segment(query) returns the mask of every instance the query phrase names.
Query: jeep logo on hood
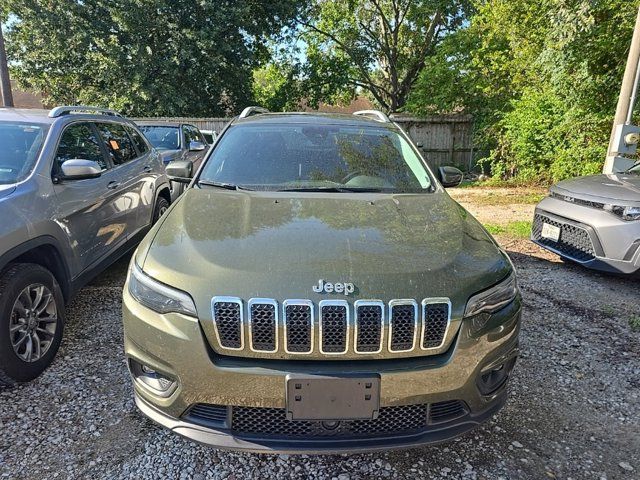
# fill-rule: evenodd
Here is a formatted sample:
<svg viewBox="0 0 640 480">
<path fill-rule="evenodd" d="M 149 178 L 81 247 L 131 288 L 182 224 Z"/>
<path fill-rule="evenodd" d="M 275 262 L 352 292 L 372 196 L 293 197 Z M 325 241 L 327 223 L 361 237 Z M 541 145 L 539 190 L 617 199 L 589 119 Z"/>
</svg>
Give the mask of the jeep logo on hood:
<svg viewBox="0 0 640 480">
<path fill-rule="evenodd" d="M 347 296 L 355 291 L 355 287 L 353 283 L 344 283 L 338 282 L 334 283 L 326 282 L 321 278 L 316 286 L 315 284 L 312 288 L 314 292 L 319 293 L 342 293 Z"/>
</svg>

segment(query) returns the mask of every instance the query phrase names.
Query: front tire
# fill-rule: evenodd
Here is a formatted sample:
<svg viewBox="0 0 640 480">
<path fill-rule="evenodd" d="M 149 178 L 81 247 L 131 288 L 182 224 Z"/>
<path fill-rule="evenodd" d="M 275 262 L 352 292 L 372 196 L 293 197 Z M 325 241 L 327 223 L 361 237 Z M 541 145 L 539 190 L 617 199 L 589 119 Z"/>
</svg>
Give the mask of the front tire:
<svg viewBox="0 0 640 480">
<path fill-rule="evenodd" d="M 170 205 L 168 201 L 163 197 L 158 197 L 154 210 L 153 223 L 154 225 L 158 220 L 168 209 Z"/>
<path fill-rule="evenodd" d="M 35 379 L 53 362 L 62 340 L 65 316 L 62 292 L 52 273 L 40 265 L 24 263 L 11 265 L 0 273 L 0 385 L 10 385 Z"/>
</svg>

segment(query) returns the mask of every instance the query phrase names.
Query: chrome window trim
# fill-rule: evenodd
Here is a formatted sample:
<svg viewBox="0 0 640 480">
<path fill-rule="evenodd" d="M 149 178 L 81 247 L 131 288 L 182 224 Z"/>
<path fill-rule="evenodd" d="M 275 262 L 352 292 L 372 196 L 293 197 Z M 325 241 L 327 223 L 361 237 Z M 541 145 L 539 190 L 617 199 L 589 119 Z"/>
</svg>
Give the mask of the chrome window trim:
<svg viewBox="0 0 640 480">
<path fill-rule="evenodd" d="M 244 308 L 242 299 L 238 297 L 226 296 L 214 296 L 211 301 L 211 306 L 212 320 L 218 343 L 220 347 L 224 349 L 237 351 L 244 350 Z M 215 303 L 234 303 L 239 305 L 240 323 L 240 347 L 236 348 L 223 346 L 221 341 L 215 316 L 215 309 L 214 307 Z"/>
<path fill-rule="evenodd" d="M 418 330 L 418 304 L 416 300 L 412 299 L 393 299 L 389 301 L 388 308 L 388 315 L 389 329 L 387 346 L 389 353 L 400 353 L 413 351 L 415 349 L 416 339 Z M 397 350 L 392 349 L 393 328 L 392 315 L 393 306 L 400 306 L 402 305 L 411 305 L 414 309 L 414 330 L 413 334 L 412 345 L 409 349 Z"/>
<path fill-rule="evenodd" d="M 381 353 L 383 348 L 384 342 L 385 313 L 386 307 L 385 303 L 379 300 L 358 300 L 354 302 L 354 319 L 353 323 L 354 335 L 354 351 L 355 353 L 364 355 Z M 381 309 L 380 332 L 380 342 L 378 350 L 362 352 L 358 350 L 358 306 L 377 306 Z"/>
<path fill-rule="evenodd" d="M 318 320 L 319 342 L 319 352 L 325 355 L 343 355 L 349 351 L 349 331 L 351 327 L 350 314 L 350 310 L 348 302 L 345 300 L 321 300 L 318 305 Z M 322 319 L 322 309 L 326 306 L 340 306 L 345 307 L 346 316 L 345 337 L 345 347 L 343 351 L 337 352 L 326 352 L 323 350 Z"/>
<path fill-rule="evenodd" d="M 419 344 L 421 350 L 426 351 L 441 349 L 444 346 L 451 324 L 452 305 L 450 299 L 446 297 L 436 297 L 432 298 L 426 298 L 421 301 L 421 315 L 422 325 Z M 432 347 L 424 348 L 424 336 L 426 329 L 426 317 L 425 312 L 426 306 L 432 304 L 448 304 L 448 312 L 447 325 L 440 344 L 436 347 Z"/>
<path fill-rule="evenodd" d="M 278 350 L 279 315 L 278 304 L 277 300 L 266 298 L 251 298 L 247 303 L 247 313 L 248 335 L 248 342 L 250 350 L 257 353 L 276 353 Z M 258 350 L 253 348 L 253 323 L 251 307 L 256 304 L 259 305 L 272 305 L 274 308 L 274 350 Z"/>
<path fill-rule="evenodd" d="M 305 299 L 288 299 L 283 301 L 282 306 L 282 321 L 284 337 L 284 349 L 285 353 L 293 355 L 307 355 L 312 354 L 314 350 L 315 332 L 314 322 L 315 320 L 315 311 L 313 302 Z M 287 333 L 287 323 L 286 307 L 290 305 L 295 305 L 310 306 L 310 350 L 307 352 L 293 352 L 288 350 Z"/>
</svg>

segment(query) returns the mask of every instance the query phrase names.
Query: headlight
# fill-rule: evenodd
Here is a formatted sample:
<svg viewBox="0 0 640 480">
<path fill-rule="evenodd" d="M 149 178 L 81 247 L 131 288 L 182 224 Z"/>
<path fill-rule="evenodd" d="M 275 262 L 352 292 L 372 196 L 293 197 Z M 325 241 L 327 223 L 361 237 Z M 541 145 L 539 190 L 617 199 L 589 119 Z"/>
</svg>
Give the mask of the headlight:
<svg viewBox="0 0 640 480">
<path fill-rule="evenodd" d="M 129 291 L 133 298 L 143 305 L 159 313 L 167 313 L 172 312 L 181 313 L 190 316 L 197 317 L 196 309 L 193 301 L 187 293 L 181 291 L 167 286 L 155 280 L 143 273 L 141 269 L 133 261 L 129 281 Z"/>
<path fill-rule="evenodd" d="M 511 273 L 507 278 L 496 285 L 484 291 L 474 295 L 468 300 L 466 307 L 464 316 L 469 317 L 483 312 L 492 313 L 500 309 L 510 303 L 518 295 L 518 290 L 515 273 Z"/>
<path fill-rule="evenodd" d="M 640 207 L 628 206 L 615 206 L 605 205 L 605 209 L 610 211 L 624 220 L 629 221 L 640 220 Z"/>
</svg>

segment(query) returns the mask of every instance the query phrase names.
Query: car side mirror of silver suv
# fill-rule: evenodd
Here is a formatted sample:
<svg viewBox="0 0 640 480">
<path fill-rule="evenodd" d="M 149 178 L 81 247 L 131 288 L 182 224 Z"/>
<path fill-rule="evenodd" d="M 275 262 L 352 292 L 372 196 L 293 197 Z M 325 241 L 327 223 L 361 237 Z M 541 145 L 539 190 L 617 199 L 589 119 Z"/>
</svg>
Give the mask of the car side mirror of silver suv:
<svg viewBox="0 0 640 480">
<path fill-rule="evenodd" d="M 92 160 L 80 159 L 71 159 L 63 162 L 61 166 L 61 180 L 75 180 L 95 178 L 101 177 L 102 169 L 98 163 Z"/>
<path fill-rule="evenodd" d="M 171 181 L 179 183 L 189 183 L 191 180 L 193 167 L 193 163 L 188 160 L 177 160 L 169 163 L 166 167 L 165 172 L 167 176 Z"/>
<path fill-rule="evenodd" d="M 202 151 L 206 148 L 205 144 L 199 141 L 191 141 L 189 144 L 189 151 Z"/>
<path fill-rule="evenodd" d="M 456 187 L 462 182 L 463 178 L 463 173 L 458 169 L 454 167 L 450 166 L 443 166 L 438 168 L 440 179 L 442 184 L 445 188 L 450 187 Z"/>
</svg>

